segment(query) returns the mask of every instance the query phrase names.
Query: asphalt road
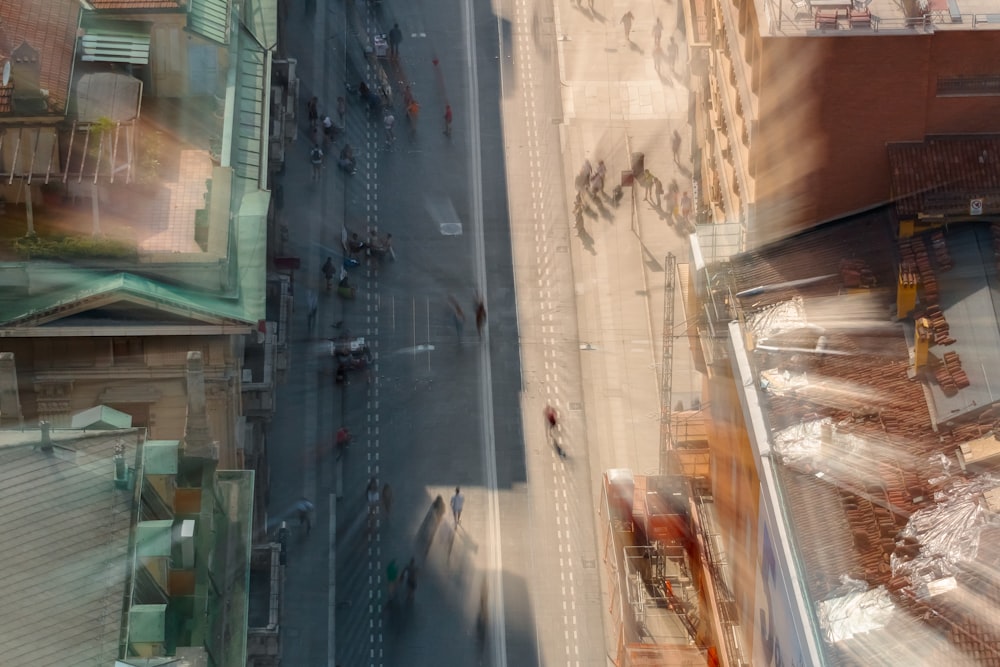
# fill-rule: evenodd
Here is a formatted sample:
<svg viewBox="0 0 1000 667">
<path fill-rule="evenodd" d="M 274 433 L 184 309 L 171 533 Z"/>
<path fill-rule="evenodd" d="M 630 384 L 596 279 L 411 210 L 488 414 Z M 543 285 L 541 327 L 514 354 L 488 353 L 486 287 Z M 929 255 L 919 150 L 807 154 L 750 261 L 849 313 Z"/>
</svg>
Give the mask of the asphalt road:
<svg viewBox="0 0 1000 667">
<path fill-rule="evenodd" d="M 288 241 L 281 253 L 303 258 L 296 280 L 290 369 L 269 435 L 271 470 L 270 522 L 275 529 L 303 496 L 317 504 L 311 532 L 297 531 L 290 545 L 283 618 L 284 664 L 297 666 L 468 665 L 606 665 L 617 637 L 604 612 L 614 604 L 602 561 L 599 479 L 604 468 L 623 466 L 656 473 L 659 397 L 657 317 L 662 316 L 662 253 L 683 250 L 683 235 L 664 223 L 663 211 L 629 192 L 620 207 L 604 206 L 576 228 L 570 215 L 574 175 L 584 158 L 608 161 L 609 189 L 635 149 L 647 151 L 647 165 L 666 179 L 684 173 L 662 149 L 672 127 L 682 127 L 688 100 L 679 77 L 653 69 L 646 45 L 653 14 L 636 8 L 635 41 L 625 40 L 615 17 L 627 6 L 500 4 L 438 0 L 370 5 L 352 0 L 289 1 L 283 32 L 287 55 L 298 59 L 302 119 L 282 180 Z M 327 255 L 338 259 L 343 226 L 352 231 L 391 233 L 397 259 L 367 262 L 348 271 L 358 295 L 348 302 L 324 291 L 319 268 Z M 333 116 L 338 95 L 347 97 L 346 133 L 329 152 L 320 181 L 310 181 L 305 103 L 314 93 Z M 325 338 L 344 332 L 365 337 L 375 355 L 370 374 L 353 374 L 348 386 L 336 387 Z M 371 117 L 343 86 L 383 81 L 393 90 L 396 140 L 387 147 L 380 117 Z M 386 568 L 393 559 L 401 571 L 412 556 L 418 567 L 418 586 L 410 602 L 404 591 L 390 604 Z M 398 21 L 403 35 L 399 60 L 365 57 L 367 35 L 387 31 Z M 392 488 L 393 503 L 369 524 L 364 490 L 372 477 Z M 569 458 L 556 456 L 541 415 L 548 403 L 561 413 L 559 439 Z M 359 158 L 357 174 L 342 174 L 332 159 L 347 140 Z M 354 443 L 339 461 L 332 452 L 333 433 L 343 424 L 355 434 Z M 406 84 L 421 106 L 412 136 L 401 103 Z M 465 508 L 457 531 L 446 506 L 457 485 L 464 491 Z M 480 338 L 473 314 L 477 292 L 486 298 L 487 325 Z M 308 330 L 308 291 L 319 294 L 318 322 Z M 449 297 L 460 303 L 466 323 L 458 330 Z M 445 104 L 453 108 L 452 136 L 443 134 Z M 440 519 L 431 506 L 439 495 L 446 508 Z M 674 394 L 690 398 L 694 381 Z M 676 18 L 664 14 L 668 37 Z"/>
<path fill-rule="evenodd" d="M 518 407 L 520 380 L 500 119 L 496 20 L 456 5 L 369 6 L 321 2 L 289 9 L 285 32 L 289 55 L 298 59 L 303 102 L 316 93 L 322 111 L 334 109 L 337 95 L 347 96 L 346 136 L 329 154 L 319 183 L 309 181 L 308 128 L 303 125 L 282 180 L 290 243 L 283 253 L 302 256 L 304 267 L 297 278 L 291 373 L 281 392 L 269 442 L 272 465 L 271 523 L 276 525 L 301 496 L 318 505 L 312 532 L 297 531 L 290 547 L 284 618 L 284 662 L 291 665 L 538 664 L 533 628 L 504 625 L 516 595 L 505 601 L 501 577 L 501 502 L 503 493 L 526 486 Z M 338 257 L 341 224 L 364 235 L 369 228 L 392 234 L 395 260 L 369 261 L 348 271 L 358 296 L 347 302 L 323 291 L 318 269 L 326 256 Z M 375 354 L 370 374 L 355 373 L 346 387 L 333 386 L 334 361 L 325 355 L 324 337 L 346 332 L 364 336 Z M 387 147 L 384 129 L 343 86 L 360 80 L 385 82 L 393 89 L 396 142 Z M 387 31 L 397 21 L 404 33 L 399 60 L 364 57 L 361 35 Z M 418 585 L 411 602 L 404 593 L 390 603 L 387 565 L 395 559 L 401 571 L 412 556 L 418 567 Z M 462 487 L 466 506 L 457 530 L 448 513 L 439 521 L 426 522 L 435 496 L 448 501 L 456 486 Z M 373 526 L 368 519 L 364 490 L 372 477 L 392 488 L 393 506 L 380 509 Z M 359 157 L 358 172 L 347 176 L 331 160 L 346 139 Z M 354 443 L 339 461 L 327 447 L 341 423 L 354 432 Z M 419 118 L 412 133 L 401 106 L 406 84 L 421 105 Z M 319 321 L 312 332 L 305 330 L 309 288 L 320 293 Z M 475 324 L 475 301 L 484 297 L 488 316 L 481 336 Z M 458 330 L 448 297 L 460 304 L 466 323 Z M 453 106 L 452 136 L 444 133 L 444 104 Z M 485 605 L 486 634 L 476 632 L 481 605 Z"/>
</svg>

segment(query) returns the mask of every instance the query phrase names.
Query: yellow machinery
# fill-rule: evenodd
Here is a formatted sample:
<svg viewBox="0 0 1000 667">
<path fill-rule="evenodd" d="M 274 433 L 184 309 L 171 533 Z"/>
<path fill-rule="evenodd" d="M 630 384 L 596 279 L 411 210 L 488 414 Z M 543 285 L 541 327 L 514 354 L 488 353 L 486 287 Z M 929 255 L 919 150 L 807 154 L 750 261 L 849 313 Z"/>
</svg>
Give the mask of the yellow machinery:
<svg viewBox="0 0 1000 667">
<path fill-rule="evenodd" d="M 896 315 L 897 319 L 902 319 L 907 317 L 914 309 L 916 305 L 917 294 L 917 290 L 919 283 L 919 274 L 915 267 L 904 264 L 900 267 L 897 285 L 897 304 Z"/>
</svg>

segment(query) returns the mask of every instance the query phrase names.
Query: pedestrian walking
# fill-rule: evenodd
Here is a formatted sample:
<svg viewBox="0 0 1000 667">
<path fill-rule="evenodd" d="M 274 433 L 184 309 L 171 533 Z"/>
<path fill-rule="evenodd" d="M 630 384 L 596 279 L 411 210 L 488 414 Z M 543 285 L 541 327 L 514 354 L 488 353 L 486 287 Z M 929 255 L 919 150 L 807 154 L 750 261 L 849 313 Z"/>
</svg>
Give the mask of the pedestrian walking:
<svg viewBox="0 0 1000 667">
<path fill-rule="evenodd" d="M 357 171 L 357 162 L 352 148 L 349 144 L 345 144 L 341 151 L 337 166 L 343 171 L 350 174 L 355 174 Z"/>
<path fill-rule="evenodd" d="M 409 126 L 411 140 L 416 137 L 416 127 L 419 116 L 420 107 L 417 101 L 411 97 L 410 101 L 407 105 L 406 109 L 406 113 Z"/>
<path fill-rule="evenodd" d="M 674 38 L 671 36 L 667 49 L 667 60 L 672 72 L 675 71 L 675 66 L 678 55 L 678 46 Z"/>
<path fill-rule="evenodd" d="M 457 339 L 460 343 L 464 327 L 465 317 L 463 310 L 455 297 L 449 294 L 448 299 L 456 332 Z"/>
<path fill-rule="evenodd" d="M 298 516 L 300 527 L 305 527 L 307 536 L 311 531 L 311 521 L 310 514 L 314 509 L 314 505 L 308 499 L 303 498 L 296 504 L 296 509 Z"/>
<path fill-rule="evenodd" d="M 654 192 L 656 200 L 655 204 L 657 208 L 661 208 L 661 204 L 662 198 L 664 192 L 664 188 L 662 182 L 659 178 L 654 178 Z"/>
<path fill-rule="evenodd" d="M 624 30 L 627 41 L 631 41 L 630 37 L 630 33 L 633 25 L 634 17 L 633 13 L 629 10 L 621 17 L 620 24 L 624 26 Z"/>
<path fill-rule="evenodd" d="M 341 122 L 341 126 L 345 126 L 346 112 L 346 99 L 342 96 L 337 96 L 337 111 L 339 118 Z"/>
<path fill-rule="evenodd" d="M 388 590 L 388 594 L 387 605 L 394 600 L 396 589 L 398 584 L 399 574 L 398 566 L 395 559 L 391 559 L 386 568 L 386 574 Z"/>
<path fill-rule="evenodd" d="M 484 328 L 486 320 L 486 311 L 484 301 L 481 296 L 477 293 L 476 297 L 475 312 L 475 316 L 477 329 L 480 339 L 482 338 Z"/>
<path fill-rule="evenodd" d="M 641 178 L 641 182 L 644 189 L 644 201 L 652 201 L 650 196 L 654 186 L 654 181 L 655 179 L 650 170 L 646 169 L 643 173 Z"/>
<path fill-rule="evenodd" d="M 412 603 L 414 597 L 417 584 L 417 568 L 414 557 L 411 558 L 403 571 L 402 577 L 406 587 L 407 594 L 406 603 Z"/>
<path fill-rule="evenodd" d="M 391 58 L 397 59 L 399 55 L 399 45 L 404 37 L 397 23 L 394 24 L 388 35 L 389 52 Z"/>
<path fill-rule="evenodd" d="M 671 146 L 674 163 L 679 165 L 679 157 L 682 140 L 680 133 L 675 129 L 673 132 L 671 140 Z"/>
<path fill-rule="evenodd" d="M 455 493 L 451 499 L 451 507 L 456 527 L 460 524 L 460 520 L 464 505 L 464 495 L 460 492 L 460 487 L 455 487 Z"/>
<path fill-rule="evenodd" d="M 386 109 L 383 120 L 384 124 L 386 139 L 386 147 L 391 148 L 395 141 L 394 126 L 395 122 L 395 118 L 390 109 Z"/>
<path fill-rule="evenodd" d="M 688 221 L 691 213 L 692 204 L 692 200 L 687 191 L 684 191 L 681 198 L 680 209 L 681 218 L 686 222 Z"/>
<path fill-rule="evenodd" d="M 667 204 L 666 209 L 670 217 L 670 221 L 678 217 L 680 212 L 679 201 L 679 195 L 677 191 L 670 189 L 672 190 L 668 190 L 667 199 Z"/>
<path fill-rule="evenodd" d="M 322 148 L 317 144 L 314 145 L 310 152 L 310 160 L 312 167 L 312 182 L 320 181 L 324 155 Z"/>
<path fill-rule="evenodd" d="M 310 130 L 315 130 L 317 126 L 319 116 L 318 111 L 318 98 L 314 96 L 307 102 L 307 110 Z"/>
<path fill-rule="evenodd" d="M 453 120 L 452 110 L 450 105 L 446 104 L 444 115 L 444 134 L 450 138 L 451 134 L 452 118 Z"/>
<path fill-rule="evenodd" d="M 383 486 L 381 494 L 382 506 L 387 519 L 390 514 L 393 502 L 393 492 L 391 487 L 387 481 Z"/>
<path fill-rule="evenodd" d="M 661 19 L 658 17 L 654 25 L 652 30 L 652 34 L 654 38 L 654 49 L 659 50 L 661 46 L 661 39 L 663 31 L 663 25 Z"/>
<path fill-rule="evenodd" d="M 336 135 L 336 127 L 329 115 L 323 116 L 322 122 L 324 138 L 324 146 L 334 143 Z"/>
<path fill-rule="evenodd" d="M 593 168 L 589 159 L 585 159 L 577 180 L 577 190 L 580 191 L 589 186 L 593 173 Z"/>
<path fill-rule="evenodd" d="M 318 312 L 318 298 L 315 290 L 309 288 L 307 300 L 308 308 L 307 327 L 311 332 L 315 325 Z"/>
</svg>

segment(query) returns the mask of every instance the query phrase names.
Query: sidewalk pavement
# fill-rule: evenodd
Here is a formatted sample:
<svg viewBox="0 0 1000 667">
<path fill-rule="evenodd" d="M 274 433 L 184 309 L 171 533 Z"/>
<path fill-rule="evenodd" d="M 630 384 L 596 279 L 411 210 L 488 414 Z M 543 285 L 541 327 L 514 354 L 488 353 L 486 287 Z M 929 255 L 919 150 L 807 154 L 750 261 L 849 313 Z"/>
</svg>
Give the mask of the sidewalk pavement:
<svg viewBox="0 0 1000 667">
<path fill-rule="evenodd" d="M 679 268 L 673 277 L 674 293 L 671 407 L 689 409 L 701 396 L 701 377 L 694 369 L 687 338 L 682 336 L 688 316 L 680 276 L 686 274 L 690 254 L 687 227 L 673 222 L 663 195 L 660 207 L 645 199 L 645 189 L 637 183 L 627 188 L 617 209 L 606 198 L 602 206 L 584 214 L 583 230 L 577 229 L 572 249 L 579 304 L 581 356 L 590 396 L 587 429 L 592 448 L 602 458 L 594 468 L 630 467 L 638 474 L 659 474 L 665 283 L 665 257 L 672 252 Z M 637 151 L 645 155 L 645 168 L 662 181 L 665 191 L 675 179 L 679 192 L 691 192 L 691 129 L 687 124 L 689 101 L 686 64 L 681 54 L 673 71 L 665 55 L 672 37 L 685 55 L 683 24 L 675 5 L 614 3 L 611 7 L 591 7 L 569 0 L 556 5 L 556 26 L 560 56 L 567 186 L 568 224 L 574 229 L 575 177 L 585 161 L 605 160 L 608 174 L 605 190 L 610 194 Z M 672 157 L 671 136 L 676 129 L 683 139 L 677 164 Z M 660 54 L 656 52 L 653 33 L 658 13 L 663 25 Z M 619 20 L 629 10 L 635 17 L 628 41 Z"/>
</svg>

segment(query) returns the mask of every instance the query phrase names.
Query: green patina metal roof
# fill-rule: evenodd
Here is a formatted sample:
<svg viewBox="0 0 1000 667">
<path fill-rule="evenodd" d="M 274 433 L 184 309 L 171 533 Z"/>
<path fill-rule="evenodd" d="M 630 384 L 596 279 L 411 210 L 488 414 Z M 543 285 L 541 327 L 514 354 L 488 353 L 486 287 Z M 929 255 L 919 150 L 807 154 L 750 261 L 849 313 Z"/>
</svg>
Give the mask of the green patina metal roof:
<svg viewBox="0 0 1000 667">
<path fill-rule="evenodd" d="M 149 440 L 142 447 L 143 467 L 143 473 L 147 475 L 165 475 L 176 474 L 178 470 L 178 452 L 180 444 L 179 440 Z"/>
<path fill-rule="evenodd" d="M 38 324 L 51 319 L 70 308 L 86 301 L 105 300 L 118 294 L 124 300 L 143 302 L 153 307 L 161 306 L 188 315 L 194 319 L 210 322 L 231 321 L 254 324 L 263 316 L 263 285 L 265 281 L 263 257 L 255 257 L 250 243 L 240 243 L 240 248 L 248 249 L 247 266 L 240 270 L 241 276 L 245 276 L 250 295 L 257 295 L 251 302 L 244 298 L 229 299 L 191 289 L 163 284 L 155 280 L 129 273 L 101 274 L 74 269 L 67 270 L 77 274 L 72 285 L 40 294 L 0 303 L 0 320 L 9 326 Z M 249 219 L 245 225 L 240 224 L 240 237 L 247 236 L 252 238 L 263 237 L 267 230 L 254 230 L 255 221 Z M 258 254 L 263 255 L 263 247 Z"/>
<path fill-rule="evenodd" d="M 128 641 L 133 644 L 154 643 L 162 643 L 165 639 L 165 631 L 167 604 L 145 604 L 133 606 L 128 613 Z"/>
<path fill-rule="evenodd" d="M 136 531 L 136 551 L 138 556 L 144 558 L 170 556 L 171 552 L 173 520 L 162 520 L 142 521 L 137 524 Z"/>
</svg>

